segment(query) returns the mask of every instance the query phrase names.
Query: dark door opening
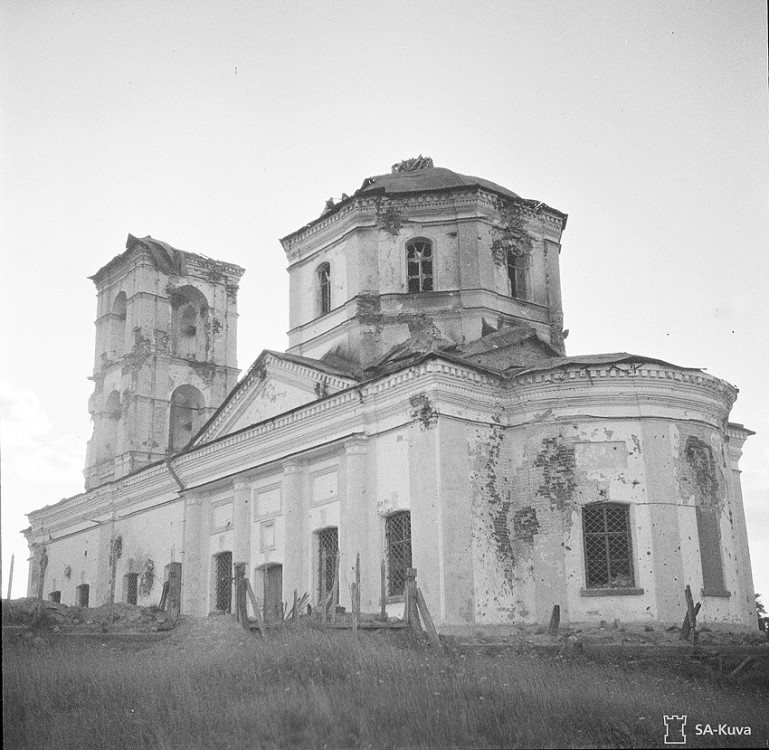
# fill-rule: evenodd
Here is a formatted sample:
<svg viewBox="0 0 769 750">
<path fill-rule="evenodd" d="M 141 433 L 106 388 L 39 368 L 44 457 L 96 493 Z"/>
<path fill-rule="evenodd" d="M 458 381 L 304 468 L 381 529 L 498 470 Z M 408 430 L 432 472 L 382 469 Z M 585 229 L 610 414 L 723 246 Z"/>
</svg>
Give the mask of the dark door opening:
<svg viewBox="0 0 769 750">
<path fill-rule="evenodd" d="M 272 565 L 263 570 L 264 590 L 264 615 L 265 621 L 281 621 L 283 617 L 283 606 L 282 589 L 283 585 L 281 565 Z"/>
<path fill-rule="evenodd" d="M 232 593 L 232 552 L 223 552 L 215 556 L 215 581 L 216 609 L 222 611 L 229 613 L 231 611 Z"/>
</svg>

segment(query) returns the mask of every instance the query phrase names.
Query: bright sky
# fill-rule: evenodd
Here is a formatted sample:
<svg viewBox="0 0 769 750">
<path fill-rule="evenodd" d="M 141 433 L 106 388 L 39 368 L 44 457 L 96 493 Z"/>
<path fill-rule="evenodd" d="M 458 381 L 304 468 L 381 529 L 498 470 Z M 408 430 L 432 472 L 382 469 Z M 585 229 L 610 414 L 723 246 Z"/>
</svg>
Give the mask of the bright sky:
<svg viewBox="0 0 769 750">
<path fill-rule="evenodd" d="M 367 176 L 388 172 L 392 163 L 422 153 L 454 171 L 481 176 L 569 213 L 561 264 L 569 354 L 629 351 L 702 368 L 741 388 L 731 419 L 759 433 L 746 443 L 742 476 L 756 587 L 769 601 L 769 407 L 763 375 L 767 368 L 769 183 L 768 178 L 766 5 L 758 0 L 651 2 L 536 0 L 298 2 L 5 0 L 0 6 L 0 169 L 2 472 L 2 594 L 6 594 L 10 554 L 17 556 L 12 595 L 24 595 L 27 575 L 24 513 L 82 491 L 96 306 L 91 274 L 124 249 L 128 232 L 246 266 L 239 299 L 239 364 L 244 370 L 263 348 L 285 349 L 288 320 L 286 262 L 278 240 L 319 215 L 327 198 L 353 193 Z"/>
</svg>

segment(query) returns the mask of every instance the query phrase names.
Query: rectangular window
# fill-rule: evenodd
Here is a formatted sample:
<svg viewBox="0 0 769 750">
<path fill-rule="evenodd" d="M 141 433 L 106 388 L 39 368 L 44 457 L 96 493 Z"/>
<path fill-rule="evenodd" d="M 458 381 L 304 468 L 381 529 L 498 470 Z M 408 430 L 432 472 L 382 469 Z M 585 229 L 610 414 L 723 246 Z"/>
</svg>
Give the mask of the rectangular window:
<svg viewBox="0 0 769 750">
<path fill-rule="evenodd" d="M 388 596 L 400 596 L 404 594 L 406 575 L 406 570 L 412 566 L 411 527 L 409 511 L 402 511 L 389 516 L 386 520 L 385 525 L 388 589 Z"/>
<path fill-rule="evenodd" d="M 505 255 L 506 266 L 510 296 L 520 299 L 526 299 L 526 279 L 525 270 L 526 258 L 524 254 L 516 251 L 511 248 L 507 248 Z"/>
<path fill-rule="evenodd" d="M 129 604 L 136 605 L 138 598 L 138 573 L 129 573 L 124 576 L 124 601 Z"/>
<path fill-rule="evenodd" d="M 407 248 L 407 262 L 408 292 L 413 293 L 433 291 L 432 244 L 426 240 L 415 240 L 408 243 Z"/>
<path fill-rule="evenodd" d="M 325 582 L 325 587 L 326 597 L 330 593 L 333 588 L 335 579 L 334 577 L 336 561 L 336 557 L 338 553 L 338 530 L 335 526 L 317 531 L 318 547 L 318 599 L 320 603 L 322 592 L 323 582 Z M 324 563 L 324 551 L 325 553 L 325 566 Z"/>
<path fill-rule="evenodd" d="M 90 586 L 87 584 L 83 584 L 76 587 L 76 606 L 85 608 L 89 607 L 89 600 Z"/>
<path fill-rule="evenodd" d="M 584 506 L 583 511 L 583 529 L 587 588 L 627 588 L 635 586 L 632 561 L 632 549 L 628 506 L 624 505 L 606 503 Z"/>
</svg>

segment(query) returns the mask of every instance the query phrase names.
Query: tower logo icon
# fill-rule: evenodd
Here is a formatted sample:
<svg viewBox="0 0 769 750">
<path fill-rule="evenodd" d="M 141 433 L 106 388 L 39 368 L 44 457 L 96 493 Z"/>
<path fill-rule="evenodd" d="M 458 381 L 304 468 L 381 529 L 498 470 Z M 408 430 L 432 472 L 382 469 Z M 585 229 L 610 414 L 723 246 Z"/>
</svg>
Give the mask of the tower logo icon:
<svg viewBox="0 0 769 750">
<path fill-rule="evenodd" d="M 663 742 L 667 745 L 683 745 L 687 742 L 685 730 L 687 719 L 687 715 L 664 715 L 664 720 L 666 732 Z"/>
</svg>

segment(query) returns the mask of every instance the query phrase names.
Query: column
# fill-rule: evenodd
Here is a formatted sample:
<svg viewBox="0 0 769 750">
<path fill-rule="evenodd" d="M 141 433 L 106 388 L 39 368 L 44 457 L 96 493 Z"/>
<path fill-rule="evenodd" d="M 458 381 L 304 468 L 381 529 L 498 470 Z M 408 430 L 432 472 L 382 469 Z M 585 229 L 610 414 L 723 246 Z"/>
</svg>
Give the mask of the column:
<svg viewBox="0 0 769 750">
<path fill-rule="evenodd" d="M 349 607 L 349 583 L 355 580 L 355 563 L 357 554 L 361 553 L 361 602 L 365 602 L 370 593 L 369 588 L 379 582 L 379 567 L 366 555 L 368 548 L 366 510 L 368 501 L 367 492 L 367 437 L 360 436 L 345 442 L 344 487 L 340 500 L 340 549 L 341 553 L 340 574 L 340 602 Z"/>
<path fill-rule="evenodd" d="M 305 537 L 303 499 L 303 467 L 299 461 L 287 461 L 283 466 L 282 500 L 283 504 L 284 528 L 283 601 L 292 601 L 293 590 L 297 588 L 298 596 L 309 590 L 309 584 L 303 583 L 303 549 L 308 542 Z"/>
</svg>

